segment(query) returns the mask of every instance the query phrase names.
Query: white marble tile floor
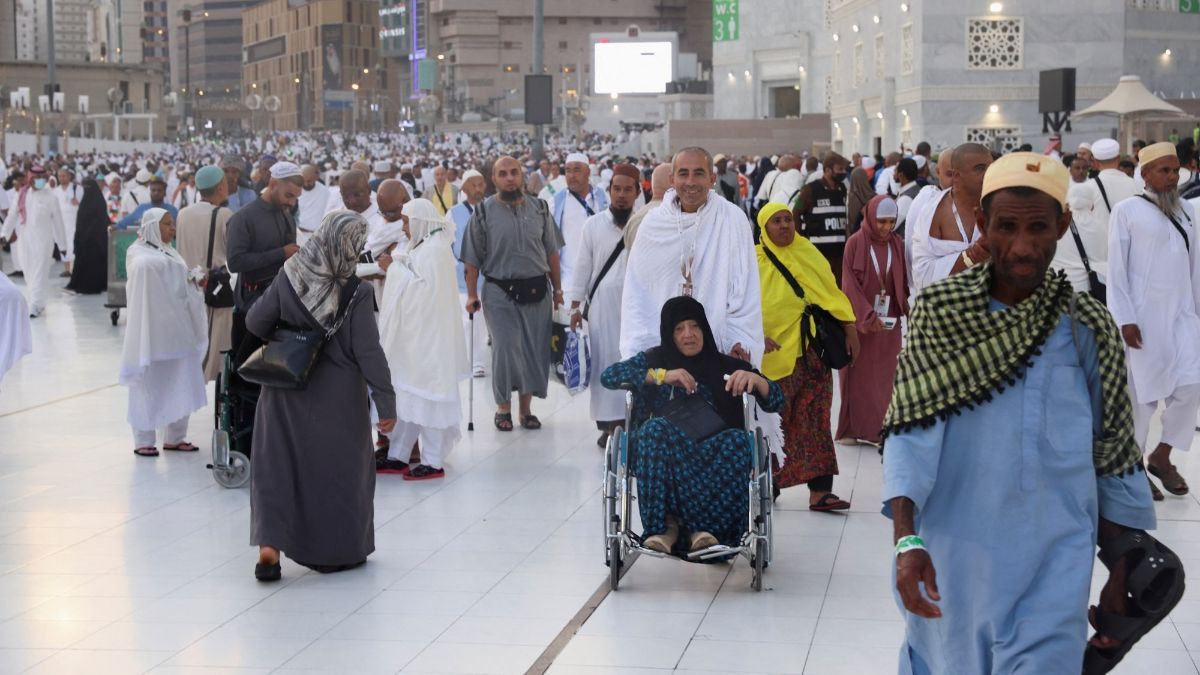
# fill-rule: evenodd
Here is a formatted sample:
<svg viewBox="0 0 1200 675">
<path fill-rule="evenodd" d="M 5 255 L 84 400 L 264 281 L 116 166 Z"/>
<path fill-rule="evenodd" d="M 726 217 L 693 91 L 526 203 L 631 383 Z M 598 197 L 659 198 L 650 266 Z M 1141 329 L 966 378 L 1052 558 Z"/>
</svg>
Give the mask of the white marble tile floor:
<svg viewBox="0 0 1200 675">
<path fill-rule="evenodd" d="M 607 579 L 599 532 L 600 460 L 585 396 L 572 399 L 555 384 L 550 399 L 535 404 L 546 429 L 500 434 L 490 425 L 490 383 L 476 380 L 476 427 L 449 458 L 447 480 L 415 484 L 381 475 L 376 494 L 377 551 L 360 570 L 320 576 L 285 560 L 283 582 L 263 586 L 251 577 L 257 551 L 249 546 L 249 491 L 221 489 L 207 470 L 212 408 L 194 414 L 189 435 L 203 452 L 135 458 L 125 416 L 125 391 L 115 383 L 124 324 L 112 327 L 101 296 L 55 298 L 34 325 L 35 349 L 0 384 L 0 673 L 70 674 L 243 675 L 274 673 L 526 673 Z M 878 512 L 880 465 L 875 449 L 838 446 L 841 471 L 834 488 L 855 505 L 847 515 L 811 514 L 801 490 L 788 490 L 779 501 L 775 520 L 777 551 L 762 594 L 752 593 L 746 563 L 699 565 L 643 557 L 630 569 L 617 593 L 608 594 L 548 667 L 552 675 L 662 675 L 668 673 L 805 673 L 871 675 L 894 672 L 903 626 L 890 591 L 890 525 Z M 1140 644 L 1116 673 L 1200 674 L 1200 585 L 1193 585 L 1174 615 Z M 1161 534 L 1193 569 L 1200 569 L 1200 500 L 1170 497 L 1159 509 Z M 1200 463 L 1180 458 L 1188 480 L 1200 486 Z"/>
</svg>

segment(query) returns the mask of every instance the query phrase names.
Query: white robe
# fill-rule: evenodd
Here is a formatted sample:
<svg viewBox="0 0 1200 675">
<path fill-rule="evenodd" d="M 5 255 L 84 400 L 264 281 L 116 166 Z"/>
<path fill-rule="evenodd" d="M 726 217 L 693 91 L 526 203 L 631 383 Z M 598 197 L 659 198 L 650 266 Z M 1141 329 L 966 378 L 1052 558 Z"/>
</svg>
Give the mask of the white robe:
<svg viewBox="0 0 1200 675">
<path fill-rule="evenodd" d="M 299 208 L 297 226 L 297 244 L 303 246 L 309 237 L 318 230 L 327 211 L 330 199 L 330 188 L 318 182 L 312 190 L 303 190 L 299 198 Z"/>
<path fill-rule="evenodd" d="M 798 169 L 790 169 L 779 174 L 773 183 L 768 202 L 780 203 L 790 205 L 799 191 L 804 187 L 804 177 Z"/>
<path fill-rule="evenodd" d="M 933 219 L 938 207 L 952 191 L 948 189 L 931 199 L 923 208 L 916 222 L 910 217 L 908 223 L 917 225 L 913 233 L 913 244 L 912 263 L 913 271 L 912 284 L 914 295 L 921 289 L 938 281 L 949 277 L 955 264 L 963 252 L 981 237 L 981 231 L 976 227 L 970 236 L 970 241 L 948 240 L 932 237 L 930 233 Z M 960 214 L 964 228 L 968 225 L 975 214 Z"/>
<path fill-rule="evenodd" d="M 24 298 L 14 284 L 4 274 L 0 273 L 0 384 L 7 371 L 11 369 L 19 359 L 32 352 L 32 340 L 29 310 Z"/>
<path fill-rule="evenodd" d="M 170 256 L 139 241 L 129 247 L 126 262 L 128 277 L 126 288 L 128 317 L 123 346 L 119 382 L 129 388 L 128 422 L 135 430 L 146 431 L 162 428 L 207 405 L 202 363 L 208 347 L 208 330 L 202 294 L 188 278 L 188 270 L 181 257 Z"/>
<path fill-rule="evenodd" d="M 1110 212 L 1094 179 L 1089 179 L 1081 183 L 1072 183 L 1068 195 L 1068 204 L 1088 256 L 1089 264 L 1102 280 L 1107 278 L 1108 247 Z M 1052 268 L 1065 271 L 1077 291 L 1088 291 L 1087 275 L 1073 237 L 1069 230 L 1059 242 Z M 1113 207 L 1137 193 L 1133 180 L 1117 169 L 1107 169 L 1100 172 L 1099 179 L 1103 181 L 1109 202 Z"/>
<path fill-rule="evenodd" d="M 451 436 L 445 440 L 450 443 L 458 441 L 462 418 L 461 402 L 458 383 L 471 375 L 461 318 L 455 259 L 452 252 L 453 231 L 448 227 L 411 250 L 398 248 L 393 255 L 394 261 L 388 270 L 380 305 L 380 342 L 388 361 L 397 400 L 397 414 L 400 419 L 423 427 L 450 430 Z"/>
<path fill-rule="evenodd" d="M 931 185 L 925 185 L 913 200 L 906 215 L 904 231 L 904 240 L 905 262 L 910 285 L 909 306 L 911 307 L 917 291 L 913 274 L 913 253 L 915 234 L 920 227 L 924 226 L 923 235 L 927 238 L 931 221 L 922 220 L 922 215 L 925 209 L 938 202 L 943 191 L 938 187 Z"/>
<path fill-rule="evenodd" d="M 667 300 L 680 295 L 683 281 L 681 263 L 694 242 L 693 295 L 704 307 L 720 351 L 727 354 L 739 342 L 751 355 L 751 362 L 758 366 L 763 355 L 764 341 L 759 274 L 751 227 L 744 212 L 711 189 L 706 203 L 697 213 L 685 214 L 680 210 L 674 189 L 669 189 L 661 205 L 647 214 L 639 226 L 636 245 L 630 253 L 623 292 L 620 349 L 623 359 L 660 344 L 659 328 L 662 308 Z"/>
<path fill-rule="evenodd" d="M 26 196 L 26 217 L 20 224 L 19 237 L 16 243 L 24 275 L 30 308 L 34 313 L 39 313 L 45 308 L 49 295 L 49 279 L 56 232 L 62 231 L 62 216 L 58 201 L 52 189 L 48 187 L 40 190 L 30 189 Z M 20 220 L 19 216 L 12 220 Z"/>
<path fill-rule="evenodd" d="M 1185 217 L 1175 216 L 1189 238 L 1190 253 L 1176 229 L 1156 206 L 1137 196 L 1114 206 L 1110 223 L 1107 298 L 1109 310 L 1118 326 L 1137 324 L 1144 342 L 1141 349 L 1126 349 L 1131 393 L 1135 403 L 1142 404 L 1166 399 L 1180 387 L 1200 383 L 1200 245 L 1194 225 L 1195 215 L 1190 204 L 1183 202 Z"/>
<path fill-rule="evenodd" d="M 591 415 L 594 421 L 610 422 L 624 419 L 624 391 L 607 389 L 599 384 L 599 376 L 605 368 L 621 360 L 620 347 L 621 306 L 628 251 L 623 249 L 597 288 L 588 311 L 587 331 L 591 358 Z M 584 305 L 597 277 L 619 242 L 623 241 L 625 231 L 614 224 L 611 211 L 607 209 L 586 220 L 580 240 L 574 265 L 573 286 L 567 287 L 566 300 Z"/>
<path fill-rule="evenodd" d="M 74 258 L 74 237 L 79 203 L 82 199 L 83 188 L 74 182 L 64 188 L 61 186 L 54 189 L 54 193 L 58 199 L 61 213 L 62 232 L 55 232 L 55 243 L 63 254 L 63 262 L 72 262 Z"/>
</svg>

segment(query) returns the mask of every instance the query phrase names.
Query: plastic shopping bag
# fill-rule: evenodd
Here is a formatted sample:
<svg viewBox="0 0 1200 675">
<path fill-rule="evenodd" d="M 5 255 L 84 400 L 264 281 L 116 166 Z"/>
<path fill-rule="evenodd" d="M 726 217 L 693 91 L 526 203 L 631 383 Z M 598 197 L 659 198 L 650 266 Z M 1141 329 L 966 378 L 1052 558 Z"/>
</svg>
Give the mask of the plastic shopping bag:
<svg viewBox="0 0 1200 675">
<path fill-rule="evenodd" d="M 565 377 L 565 383 L 570 394 L 574 395 L 586 390 L 590 383 L 591 367 L 591 361 L 587 333 L 580 330 L 572 330 L 567 332 L 563 357 L 563 366 Z"/>
</svg>

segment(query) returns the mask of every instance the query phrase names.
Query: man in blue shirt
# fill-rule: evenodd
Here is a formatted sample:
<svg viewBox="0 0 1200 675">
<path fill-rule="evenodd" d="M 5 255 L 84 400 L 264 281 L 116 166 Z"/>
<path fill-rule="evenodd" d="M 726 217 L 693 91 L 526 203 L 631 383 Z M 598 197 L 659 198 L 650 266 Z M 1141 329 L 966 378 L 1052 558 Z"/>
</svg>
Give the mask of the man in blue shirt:
<svg viewBox="0 0 1200 675">
<path fill-rule="evenodd" d="M 173 205 L 165 201 L 167 186 L 165 181 L 159 177 L 154 177 L 149 181 L 150 201 L 139 205 L 130 213 L 118 221 L 115 227 L 119 229 L 136 228 L 140 227 L 142 215 L 151 208 L 161 208 L 167 210 L 174 220 L 178 215 L 178 209 Z"/>
<path fill-rule="evenodd" d="M 236 213 L 240 208 L 255 201 L 259 195 L 253 189 L 241 183 L 244 172 L 245 163 L 240 157 L 233 155 L 227 155 L 222 158 L 221 165 L 226 177 L 229 196 L 226 205 L 230 210 Z"/>
<path fill-rule="evenodd" d="M 482 174 L 473 168 L 464 172 L 461 192 L 466 195 L 466 200 L 452 207 L 447 215 L 455 225 L 455 238 L 453 249 L 457 264 L 457 274 L 462 305 L 465 309 L 467 297 L 464 265 L 461 259 L 462 246 L 468 223 L 475 210 L 483 201 L 486 189 L 486 183 Z M 486 373 L 484 355 L 487 337 L 487 328 L 482 316 L 472 322 L 464 308 L 463 317 L 465 330 L 468 337 L 468 349 L 471 348 L 471 331 L 474 331 L 474 349 L 471 355 L 474 377 L 483 377 Z M 484 281 L 480 276 L 477 291 L 481 291 Z"/>
</svg>

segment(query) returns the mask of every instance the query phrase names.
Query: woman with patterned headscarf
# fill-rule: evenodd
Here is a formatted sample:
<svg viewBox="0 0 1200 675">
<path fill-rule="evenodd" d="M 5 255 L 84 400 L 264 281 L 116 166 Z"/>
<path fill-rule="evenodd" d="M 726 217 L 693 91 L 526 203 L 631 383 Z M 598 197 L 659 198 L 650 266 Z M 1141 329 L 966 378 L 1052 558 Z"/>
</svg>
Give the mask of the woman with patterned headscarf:
<svg viewBox="0 0 1200 675">
<path fill-rule="evenodd" d="M 393 252 L 393 262 L 388 265 L 380 312 L 380 331 L 398 401 L 399 418 L 391 438 L 389 456 L 383 468 L 383 472 L 400 472 L 405 480 L 426 480 L 444 477 L 443 459 L 459 441 L 462 418 L 459 382 L 471 375 L 458 301 L 456 262 L 451 248 L 454 242 L 453 225 L 440 215 L 431 200 L 418 199 L 405 203 L 402 212 L 405 233 L 409 238 L 404 250 Z M 421 463 L 410 467 L 403 462 L 419 435 Z"/>
<path fill-rule="evenodd" d="M 177 451 L 196 451 L 197 447 L 184 440 L 190 414 L 207 404 L 201 361 L 207 350 L 207 327 L 202 296 L 184 261 L 171 245 L 175 237 L 175 225 L 169 212 L 154 207 L 143 214 L 137 241 L 129 247 L 126 258 L 127 280 L 127 318 L 119 381 L 129 389 L 128 420 L 134 431 L 136 455 L 147 457 L 157 457 L 156 430 L 165 428 L 163 449 Z"/>
<path fill-rule="evenodd" d="M 263 340 L 269 339 L 278 325 L 328 332 L 337 325 L 339 312 L 345 312 L 341 326 L 325 342 L 305 389 L 288 390 L 264 386 L 257 406 L 252 442 L 251 541 L 261 548 L 255 574 L 261 582 L 280 579 L 280 552 L 300 564 L 320 572 L 336 572 L 363 564 L 374 549 L 373 505 L 375 473 L 368 395 L 380 415 L 379 431 L 389 434 L 395 425 L 395 397 L 374 314 L 371 289 L 353 275 L 367 235 L 367 221 L 354 211 L 340 210 L 327 214 L 321 227 L 297 254 L 288 259 L 265 293 L 247 313 L 246 329 Z"/>
</svg>

